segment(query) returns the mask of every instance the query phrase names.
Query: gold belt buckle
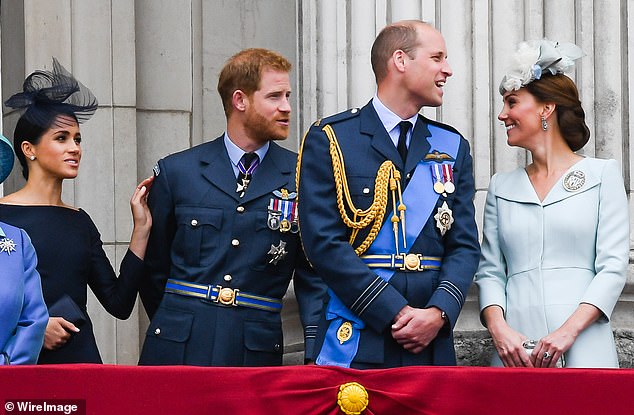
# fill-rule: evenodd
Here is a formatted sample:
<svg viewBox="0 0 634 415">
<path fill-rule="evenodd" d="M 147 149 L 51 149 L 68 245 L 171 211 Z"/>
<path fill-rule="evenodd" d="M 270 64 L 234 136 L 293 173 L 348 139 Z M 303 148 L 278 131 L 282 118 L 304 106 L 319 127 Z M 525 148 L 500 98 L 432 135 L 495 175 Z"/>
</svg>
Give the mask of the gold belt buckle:
<svg viewBox="0 0 634 415">
<path fill-rule="evenodd" d="M 236 297 L 239 290 L 237 289 L 232 289 L 227 287 L 217 286 L 218 292 L 216 301 L 224 305 L 231 306 L 236 306 Z"/>
<path fill-rule="evenodd" d="M 404 268 L 405 269 L 411 271 L 416 271 L 420 270 L 421 258 L 421 254 L 416 254 L 410 253 L 406 255 L 405 256 L 403 260 Z"/>
</svg>

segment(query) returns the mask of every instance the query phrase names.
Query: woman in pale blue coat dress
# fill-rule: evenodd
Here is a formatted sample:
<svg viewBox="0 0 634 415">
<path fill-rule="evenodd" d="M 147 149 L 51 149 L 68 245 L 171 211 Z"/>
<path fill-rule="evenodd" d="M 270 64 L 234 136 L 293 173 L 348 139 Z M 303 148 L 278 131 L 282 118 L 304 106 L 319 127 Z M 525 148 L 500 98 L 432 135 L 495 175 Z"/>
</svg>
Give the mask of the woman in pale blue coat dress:
<svg viewBox="0 0 634 415">
<path fill-rule="evenodd" d="M 531 152 L 532 164 L 509 173 L 497 174 L 491 179 L 485 209 L 482 254 L 476 280 L 480 295 L 481 318 L 491 334 L 497 352 L 492 365 L 541 367 L 555 367 L 564 361 L 565 367 L 618 367 L 616 349 L 609 320 L 626 280 L 629 250 L 629 229 L 628 206 L 622 178 L 616 161 L 582 157 L 576 153 L 590 138 L 575 83 L 563 73 L 583 54 L 575 45 L 554 43 L 544 40 L 521 45 L 515 57 L 515 66 L 505 77 L 500 87 L 505 105 L 498 117 L 506 126 L 509 145 L 523 147 Z"/>
<path fill-rule="evenodd" d="M 35 364 L 41 348 L 48 319 L 48 314 L 43 298 L 40 277 L 36 269 L 37 261 L 34 249 L 28 236 L 24 231 L 7 224 L 0 222 L 0 365 L 13 364 Z M 13 151 L 9 142 L 4 136 L 0 135 L 0 184 L 8 176 L 13 165 Z"/>
</svg>

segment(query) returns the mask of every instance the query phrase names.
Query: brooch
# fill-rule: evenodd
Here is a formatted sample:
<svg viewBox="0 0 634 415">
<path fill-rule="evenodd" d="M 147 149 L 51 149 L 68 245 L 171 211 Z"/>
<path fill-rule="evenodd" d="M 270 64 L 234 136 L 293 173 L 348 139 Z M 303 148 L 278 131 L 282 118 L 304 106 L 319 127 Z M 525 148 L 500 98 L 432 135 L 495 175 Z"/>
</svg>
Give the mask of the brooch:
<svg viewBox="0 0 634 415">
<path fill-rule="evenodd" d="M 16 246 L 15 242 L 11 239 L 5 237 L 1 240 L 0 241 L 0 253 L 5 252 L 10 256 L 11 252 L 15 252 L 16 250 Z"/>
<path fill-rule="evenodd" d="M 567 191 L 572 192 L 579 190 L 585 183 L 585 172 L 578 170 L 576 170 L 569 173 L 564 177 L 563 182 L 563 186 Z"/>
</svg>

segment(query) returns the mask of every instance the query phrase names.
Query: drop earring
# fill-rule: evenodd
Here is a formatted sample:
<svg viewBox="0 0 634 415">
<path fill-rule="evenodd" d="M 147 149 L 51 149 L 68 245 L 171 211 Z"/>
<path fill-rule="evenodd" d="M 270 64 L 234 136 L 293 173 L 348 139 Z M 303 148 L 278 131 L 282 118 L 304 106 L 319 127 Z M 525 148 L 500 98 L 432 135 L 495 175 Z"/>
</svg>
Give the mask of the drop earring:
<svg viewBox="0 0 634 415">
<path fill-rule="evenodd" d="M 547 131 L 548 127 L 548 125 L 547 121 L 544 116 L 541 116 L 541 126 L 544 131 Z"/>
</svg>

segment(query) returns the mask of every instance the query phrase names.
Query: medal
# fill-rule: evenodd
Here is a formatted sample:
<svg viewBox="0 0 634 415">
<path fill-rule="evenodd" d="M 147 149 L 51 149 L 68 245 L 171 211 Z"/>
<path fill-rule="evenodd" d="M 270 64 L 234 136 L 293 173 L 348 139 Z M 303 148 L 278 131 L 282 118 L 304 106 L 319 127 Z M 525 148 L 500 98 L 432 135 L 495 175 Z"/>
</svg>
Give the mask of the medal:
<svg viewBox="0 0 634 415">
<path fill-rule="evenodd" d="M 443 171 L 444 185 L 444 189 L 447 193 L 452 194 L 455 190 L 455 186 L 453 182 L 453 172 L 452 168 L 450 164 L 443 164 L 442 167 Z"/>
<path fill-rule="evenodd" d="M 441 194 L 445 192 L 445 187 L 442 181 L 442 174 L 440 169 L 440 165 L 436 163 L 432 163 L 431 168 L 433 180 L 434 182 L 433 187 L 434 191 L 438 194 Z"/>
<path fill-rule="evenodd" d="M 299 231 L 299 224 L 297 220 L 296 220 L 290 223 L 290 232 L 293 233 L 298 233 Z"/>
<path fill-rule="evenodd" d="M 281 232 L 286 232 L 290 231 L 291 227 L 291 223 L 285 217 L 280 223 L 280 227 L 279 227 Z"/>
<path fill-rule="evenodd" d="M 450 229 L 454 221 L 451 210 L 448 206 L 446 201 L 444 201 L 441 207 L 439 207 L 435 216 L 434 217 L 436 220 L 436 225 L 440 232 L 442 236 Z"/>
<path fill-rule="evenodd" d="M 247 187 L 248 187 L 250 181 L 251 180 L 247 178 L 243 178 L 241 181 L 241 183 L 237 183 L 237 185 L 236 192 L 241 194 L 239 196 L 241 199 L 244 195 Z"/>
<path fill-rule="evenodd" d="M 1 240 L 0 241 L 0 253 L 5 252 L 10 256 L 11 252 L 15 252 L 16 250 L 16 246 L 15 242 L 11 239 L 5 237 Z"/>
<path fill-rule="evenodd" d="M 269 264 L 277 265 L 277 264 L 282 258 L 286 256 L 287 252 L 285 249 L 286 243 L 285 241 L 280 240 L 278 247 L 271 243 L 271 247 L 269 251 L 268 250 L 268 255 L 272 256 L 271 261 L 270 259 Z"/>
<path fill-rule="evenodd" d="M 280 227 L 280 220 L 281 212 L 273 211 L 269 210 L 268 214 L 267 225 L 271 230 L 275 231 L 279 229 Z"/>
<path fill-rule="evenodd" d="M 579 190 L 585 183 L 585 173 L 579 170 L 576 170 L 569 173 L 564 177 L 563 182 L 563 186 L 566 191 L 573 192 Z"/>
<path fill-rule="evenodd" d="M 347 341 L 351 338 L 353 333 L 353 329 L 352 324 L 348 321 L 344 321 L 338 329 L 336 335 L 341 345 Z"/>
</svg>

